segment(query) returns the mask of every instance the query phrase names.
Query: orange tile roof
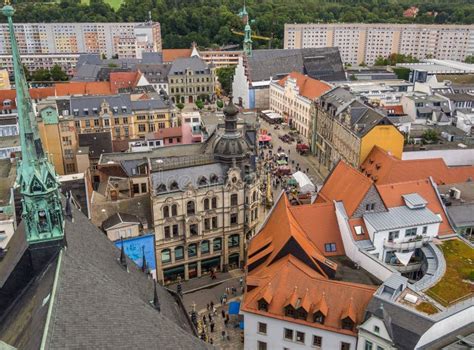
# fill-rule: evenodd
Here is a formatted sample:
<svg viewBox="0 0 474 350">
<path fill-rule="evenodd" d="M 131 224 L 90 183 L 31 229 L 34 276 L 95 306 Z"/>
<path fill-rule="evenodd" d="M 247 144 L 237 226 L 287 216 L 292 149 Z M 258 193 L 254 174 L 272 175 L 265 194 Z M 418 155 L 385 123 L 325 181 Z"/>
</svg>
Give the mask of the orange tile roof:
<svg viewBox="0 0 474 350">
<path fill-rule="evenodd" d="M 7 109 L 16 109 L 16 90 L 12 89 L 6 90 L 0 90 L 0 110 Z M 50 96 L 55 96 L 55 91 L 53 87 L 45 87 L 43 88 L 33 88 L 29 89 L 30 96 L 34 100 L 40 100 L 46 98 Z M 10 100 L 12 101 L 10 107 L 3 107 L 3 101 Z"/>
<path fill-rule="evenodd" d="M 303 251 L 308 256 L 308 261 L 313 267 L 316 270 L 324 276 L 328 276 L 319 265 L 324 265 L 335 272 L 337 268 L 337 264 L 327 260 L 318 248 L 306 234 L 300 226 L 289 208 L 290 205 L 285 194 L 283 193 L 269 215 L 267 221 L 258 234 L 251 239 L 249 243 L 247 268 L 250 272 L 259 269 L 263 269 L 278 260 L 279 253 L 289 244 L 295 242 Z"/>
<path fill-rule="evenodd" d="M 396 115 L 403 115 L 405 114 L 402 105 L 383 105 L 382 108 L 388 111 L 389 110 L 393 111 L 393 114 Z"/>
<path fill-rule="evenodd" d="M 117 94 L 120 88 L 132 88 L 136 86 L 141 76 L 141 72 L 136 71 L 132 72 L 110 72 L 110 88 L 113 94 Z"/>
<path fill-rule="evenodd" d="M 345 255 L 344 248 L 335 212 L 334 204 L 331 202 L 329 203 L 318 203 L 307 205 L 292 206 L 289 208 L 296 220 L 309 238 L 325 256 L 334 256 Z M 325 252 L 325 243 L 336 243 L 336 252 Z"/>
<path fill-rule="evenodd" d="M 351 217 L 363 199 L 373 183 L 370 179 L 343 161 L 339 161 L 339 162 L 328 177 L 326 178 L 325 182 L 318 195 L 317 203 L 332 201 L 342 201 L 349 217 Z"/>
<path fill-rule="evenodd" d="M 401 182 L 421 179 L 425 179 L 431 176 L 437 184 L 445 184 L 467 182 L 469 179 L 474 180 L 474 166 L 448 167 L 442 158 L 423 159 L 413 160 L 400 160 L 377 146 L 375 146 L 360 167 L 361 171 L 367 176 L 371 178 L 376 184 L 383 184 Z"/>
<path fill-rule="evenodd" d="M 187 58 L 191 57 L 192 49 L 164 49 L 162 50 L 163 58 L 163 62 L 172 62 L 176 59 L 179 58 Z"/>
<path fill-rule="evenodd" d="M 422 180 L 417 180 L 392 184 L 376 185 L 376 187 L 386 207 L 389 208 L 401 206 L 405 205 L 402 195 L 413 193 L 417 193 L 428 202 L 427 206 L 433 213 L 441 215 L 442 221 L 438 232 L 439 236 L 448 235 L 455 233 L 449 222 L 444 209 L 436 191 L 429 179 L 424 179 Z"/>
<path fill-rule="evenodd" d="M 278 84 L 284 87 L 288 78 L 296 79 L 296 83 L 299 89 L 299 94 L 309 99 L 313 100 L 319 97 L 323 94 L 331 89 L 331 86 L 328 84 L 319 80 L 309 77 L 298 72 L 292 72 L 284 78 L 279 81 Z"/>
<path fill-rule="evenodd" d="M 71 82 L 67 83 L 59 83 L 55 84 L 56 96 L 84 95 L 111 95 L 112 93 L 109 82 Z"/>
<path fill-rule="evenodd" d="M 342 319 L 347 316 L 354 320 L 356 325 L 363 322 L 365 309 L 377 287 L 352 283 L 330 280 L 322 276 L 303 262 L 291 255 L 287 255 L 274 264 L 254 274 L 254 281 L 258 281 L 258 285 L 248 289 L 242 303 L 242 311 L 293 322 L 308 326 L 349 335 L 355 335 L 358 328 L 354 327 L 352 331 L 342 329 Z M 289 304 L 305 310 L 308 314 L 307 319 L 297 319 L 285 316 L 284 307 Z M 313 322 L 313 314 L 319 311 L 325 315 L 324 325 Z M 263 298 L 268 304 L 268 311 L 258 310 L 258 301 Z"/>
<path fill-rule="evenodd" d="M 354 219 L 349 219 L 349 223 L 351 231 L 353 237 L 355 241 L 364 240 L 368 240 L 370 239 L 364 220 L 361 218 L 352 218 Z M 364 232 L 363 234 L 357 234 L 355 230 L 356 225 L 357 226 L 361 226 Z"/>
</svg>

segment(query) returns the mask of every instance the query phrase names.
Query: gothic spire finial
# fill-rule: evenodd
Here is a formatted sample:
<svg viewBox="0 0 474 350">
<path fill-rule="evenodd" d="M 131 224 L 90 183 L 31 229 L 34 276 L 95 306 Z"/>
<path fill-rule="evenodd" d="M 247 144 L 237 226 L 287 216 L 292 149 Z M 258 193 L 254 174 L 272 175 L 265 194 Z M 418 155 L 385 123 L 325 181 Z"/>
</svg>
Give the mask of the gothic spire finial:
<svg viewBox="0 0 474 350">
<path fill-rule="evenodd" d="M 119 257 L 120 263 L 121 265 L 126 268 L 127 266 L 126 258 L 124 250 L 124 246 L 123 239 L 121 236 L 121 246 L 120 259 Z"/>
<path fill-rule="evenodd" d="M 161 311 L 161 307 L 158 296 L 157 289 L 157 285 L 155 280 L 153 280 L 154 286 L 154 292 L 153 305 L 157 311 L 158 309 L 159 313 Z"/>
<path fill-rule="evenodd" d="M 145 255 L 145 248 L 146 247 L 142 246 L 142 272 L 146 273 L 148 272 L 148 268 Z"/>
</svg>

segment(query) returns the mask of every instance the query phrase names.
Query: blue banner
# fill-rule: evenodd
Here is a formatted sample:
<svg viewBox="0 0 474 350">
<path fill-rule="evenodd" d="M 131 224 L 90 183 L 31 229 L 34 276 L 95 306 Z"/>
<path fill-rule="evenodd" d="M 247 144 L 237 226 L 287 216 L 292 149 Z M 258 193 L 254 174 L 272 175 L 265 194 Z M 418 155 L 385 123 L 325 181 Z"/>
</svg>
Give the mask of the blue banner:
<svg viewBox="0 0 474 350">
<path fill-rule="evenodd" d="M 132 260 L 134 261 L 137 266 L 142 267 L 143 261 L 143 250 L 144 252 L 147 265 L 150 270 L 156 270 L 155 249 L 154 238 L 154 234 L 149 234 L 142 236 L 136 237 L 123 240 L 124 250 L 125 254 Z M 120 249 L 122 243 L 120 240 L 115 242 L 115 246 Z"/>
</svg>

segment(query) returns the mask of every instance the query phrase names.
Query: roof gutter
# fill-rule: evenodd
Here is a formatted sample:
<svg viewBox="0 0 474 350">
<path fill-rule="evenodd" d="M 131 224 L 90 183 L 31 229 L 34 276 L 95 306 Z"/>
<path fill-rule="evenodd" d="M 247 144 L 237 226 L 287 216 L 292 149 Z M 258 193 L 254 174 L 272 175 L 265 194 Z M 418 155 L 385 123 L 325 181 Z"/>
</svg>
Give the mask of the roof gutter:
<svg viewBox="0 0 474 350">
<path fill-rule="evenodd" d="M 63 250 L 61 250 L 59 254 L 57 267 L 56 268 L 53 286 L 52 290 L 50 295 L 51 295 L 49 302 L 48 310 L 45 327 L 43 331 L 43 334 L 41 342 L 40 349 L 42 350 L 46 349 L 46 343 L 48 336 L 50 326 L 55 298 L 58 286 L 59 276 L 60 271 L 62 262 Z"/>
</svg>

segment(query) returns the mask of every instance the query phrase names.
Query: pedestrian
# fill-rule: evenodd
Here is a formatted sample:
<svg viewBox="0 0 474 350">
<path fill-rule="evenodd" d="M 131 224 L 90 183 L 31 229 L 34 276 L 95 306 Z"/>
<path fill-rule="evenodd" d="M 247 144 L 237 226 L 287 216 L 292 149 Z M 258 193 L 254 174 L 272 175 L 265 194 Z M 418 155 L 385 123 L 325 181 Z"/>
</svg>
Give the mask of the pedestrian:
<svg viewBox="0 0 474 350">
<path fill-rule="evenodd" d="M 227 328 L 228 324 L 228 322 L 229 322 L 227 318 L 224 320 L 225 327 Z"/>
<path fill-rule="evenodd" d="M 212 311 L 215 316 L 216 314 L 216 308 L 217 307 L 213 306 Z"/>
<path fill-rule="evenodd" d="M 225 311 L 223 308 L 221 311 L 222 318 L 225 318 Z"/>
<path fill-rule="evenodd" d="M 207 307 L 207 311 L 211 310 L 210 309 L 210 305 L 208 302 Z"/>
<path fill-rule="evenodd" d="M 208 318 L 209 318 L 209 322 L 213 322 L 213 321 L 211 313 L 209 313 Z"/>
<path fill-rule="evenodd" d="M 211 345 L 213 344 L 213 340 L 214 339 L 210 338 L 210 341 L 209 341 Z"/>
<path fill-rule="evenodd" d="M 223 329 L 221 333 L 222 337 L 222 340 L 226 340 L 226 331 L 224 330 Z"/>
<path fill-rule="evenodd" d="M 227 313 L 225 317 L 226 321 L 229 322 L 229 318 L 230 320 L 229 315 L 228 313 Z"/>
<path fill-rule="evenodd" d="M 213 334 L 214 330 L 215 324 L 216 323 L 212 322 L 210 324 L 210 330 Z"/>
<path fill-rule="evenodd" d="M 224 297 L 223 301 L 223 305 L 226 305 L 227 301 L 227 297 Z"/>
<path fill-rule="evenodd" d="M 207 325 L 207 320 L 205 315 L 204 314 L 202 320 L 203 318 L 203 324 L 206 325 Z"/>
<path fill-rule="evenodd" d="M 214 308 L 214 304 L 212 300 L 210 303 L 210 309 L 213 310 Z"/>
</svg>

